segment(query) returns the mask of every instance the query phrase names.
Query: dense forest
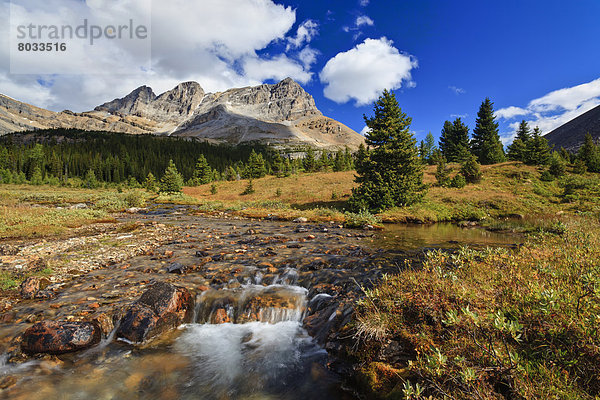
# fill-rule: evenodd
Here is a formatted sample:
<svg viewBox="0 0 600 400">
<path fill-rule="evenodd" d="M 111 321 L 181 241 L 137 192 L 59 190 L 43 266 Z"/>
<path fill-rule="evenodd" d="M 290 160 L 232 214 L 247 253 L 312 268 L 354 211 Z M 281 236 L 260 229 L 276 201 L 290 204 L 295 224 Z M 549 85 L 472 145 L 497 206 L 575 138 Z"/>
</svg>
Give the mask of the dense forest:
<svg viewBox="0 0 600 400">
<path fill-rule="evenodd" d="M 150 174 L 158 178 L 162 177 L 171 159 L 186 183 L 191 185 L 207 183 L 216 180 L 230 180 L 261 177 L 267 174 L 286 175 L 301 170 L 311 172 L 327 169 L 346 170 L 352 168 L 352 157 L 349 150 L 332 153 L 325 151 L 315 153 L 312 149 L 304 149 L 304 158 L 294 158 L 261 144 L 244 144 L 235 146 L 220 144 L 213 144 L 195 139 L 85 131 L 70 129 L 56 129 L 10 134 L 0 138 L 0 183 L 64 184 L 89 186 L 90 181 L 111 184 L 124 184 L 135 186 L 144 182 Z"/>
</svg>

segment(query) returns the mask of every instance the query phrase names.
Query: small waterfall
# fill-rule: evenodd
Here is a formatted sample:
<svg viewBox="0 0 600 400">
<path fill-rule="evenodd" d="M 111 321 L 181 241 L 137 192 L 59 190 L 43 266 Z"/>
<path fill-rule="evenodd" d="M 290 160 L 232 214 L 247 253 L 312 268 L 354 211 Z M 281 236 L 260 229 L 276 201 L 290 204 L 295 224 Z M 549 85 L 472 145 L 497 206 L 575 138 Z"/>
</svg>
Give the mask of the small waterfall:
<svg viewBox="0 0 600 400">
<path fill-rule="evenodd" d="M 265 286 L 249 284 L 237 289 L 208 290 L 202 293 L 198 298 L 194 321 L 198 323 L 210 323 L 214 324 L 227 323 L 265 322 L 272 324 L 285 321 L 302 321 L 306 310 L 307 302 L 307 290 L 300 287 L 281 284 L 276 284 Z"/>
<path fill-rule="evenodd" d="M 302 323 L 308 306 L 306 289 L 293 284 L 297 282 L 297 272 L 293 269 L 287 269 L 268 286 L 248 283 L 239 288 L 204 291 L 197 299 L 194 323 L 187 326 L 174 345 L 175 350 L 189 358 L 193 366 L 193 377 L 189 384 L 195 396 L 208 399 L 237 398 L 241 394 L 277 393 L 278 398 L 295 398 L 298 392 L 309 389 L 316 363 L 322 366 L 327 355 L 326 351 L 319 347 L 303 328 Z M 256 281 L 260 282 L 262 276 L 257 276 Z"/>
</svg>

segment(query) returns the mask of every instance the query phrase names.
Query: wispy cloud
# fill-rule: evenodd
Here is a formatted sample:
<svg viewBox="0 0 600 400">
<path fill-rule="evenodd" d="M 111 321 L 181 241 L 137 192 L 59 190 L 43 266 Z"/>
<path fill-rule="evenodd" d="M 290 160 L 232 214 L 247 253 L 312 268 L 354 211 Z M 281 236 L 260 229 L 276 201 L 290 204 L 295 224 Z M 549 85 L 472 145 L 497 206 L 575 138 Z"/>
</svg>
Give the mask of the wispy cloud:
<svg viewBox="0 0 600 400">
<path fill-rule="evenodd" d="M 318 23 L 313 20 L 309 19 L 300 24 L 298 28 L 295 37 L 287 37 L 287 43 L 286 50 L 302 47 L 301 46 L 306 43 L 310 43 L 314 37 L 318 34 Z"/>
<path fill-rule="evenodd" d="M 350 32 L 352 31 L 357 32 L 353 36 L 353 40 L 356 41 L 364 33 L 361 31 L 361 27 L 374 26 L 374 20 L 369 17 L 365 15 L 361 15 L 355 18 L 353 26 L 343 26 L 342 29 L 346 32 Z"/>
<path fill-rule="evenodd" d="M 466 93 L 466 90 L 462 88 L 454 86 L 448 86 L 448 90 L 449 89 L 452 91 L 457 95 L 464 94 Z"/>
<path fill-rule="evenodd" d="M 369 4 L 369 0 L 360 0 L 360 5 L 364 7 L 368 5 Z"/>
<path fill-rule="evenodd" d="M 450 118 L 456 118 L 454 119 L 459 118 L 464 119 L 468 117 L 470 115 L 467 113 L 463 114 L 452 114 L 451 113 Z"/>
</svg>

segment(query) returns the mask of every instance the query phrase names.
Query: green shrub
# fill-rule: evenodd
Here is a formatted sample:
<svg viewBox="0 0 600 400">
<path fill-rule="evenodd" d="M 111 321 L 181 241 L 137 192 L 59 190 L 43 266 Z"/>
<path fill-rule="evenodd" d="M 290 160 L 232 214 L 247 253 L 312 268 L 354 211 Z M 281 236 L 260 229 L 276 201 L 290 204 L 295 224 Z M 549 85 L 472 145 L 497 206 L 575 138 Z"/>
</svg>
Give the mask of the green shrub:
<svg viewBox="0 0 600 400">
<path fill-rule="evenodd" d="M 375 215 L 365 210 L 363 210 L 357 213 L 349 212 L 344 212 L 345 220 L 345 226 L 348 228 L 361 228 L 367 225 L 377 226 L 381 223 L 381 219 Z"/>
<path fill-rule="evenodd" d="M 545 170 L 541 173 L 540 178 L 540 180 L 546 182 L 554 181 L 555 177 L 549 170 Z"/>
<path fill-rule="evenodd" d="M 470 155 L 467 159 L 462 165 L 460 172 L 464 177 L 467 183 L 477 183 L 481 181 L 482 177 L 482 173 L 480 169 L 480 165 L 477 161 L 476 157 L 474 155 Z"/>
<path fill-rule="evenodd" d="M 456 175 L 452 179 L 450 183 L 450 186 L 454 188 L 462 188 L 466 186 L 466 181 L 465 177 L 461 174 L 460 173 Z"/>
</svg>

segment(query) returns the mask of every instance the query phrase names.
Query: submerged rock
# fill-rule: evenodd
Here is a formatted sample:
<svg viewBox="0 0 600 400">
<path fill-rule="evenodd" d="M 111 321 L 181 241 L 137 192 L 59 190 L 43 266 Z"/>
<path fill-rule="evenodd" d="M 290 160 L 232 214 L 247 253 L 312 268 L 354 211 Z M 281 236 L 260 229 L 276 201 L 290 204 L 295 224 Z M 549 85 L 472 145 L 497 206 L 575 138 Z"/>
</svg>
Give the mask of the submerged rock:
<svg viewBox="0 0 600 400">
<path fill-rule="evenodd" d="M 191 321 L 193 312 L 194 304 L 193 298 L 187 289 L 162 282 L 158 282 L 145 292 L 141 296 L 137 301 L 132 304 L 123 317 L 116 336 L 137 343 L 143 342 L 180 325 Z"/>
<path fill-rule="evenodd" d="M 101 338 L 101 329 L 97 324 L 90 322 L 67 322 L 43 321 L 35 324 L 29 328 L 24 332 L 21 344 L 21 349 L 26 353 L 39 353 L 60 354 L 84 349 L 92 346 L 100 342 Z"/>
</svg>

